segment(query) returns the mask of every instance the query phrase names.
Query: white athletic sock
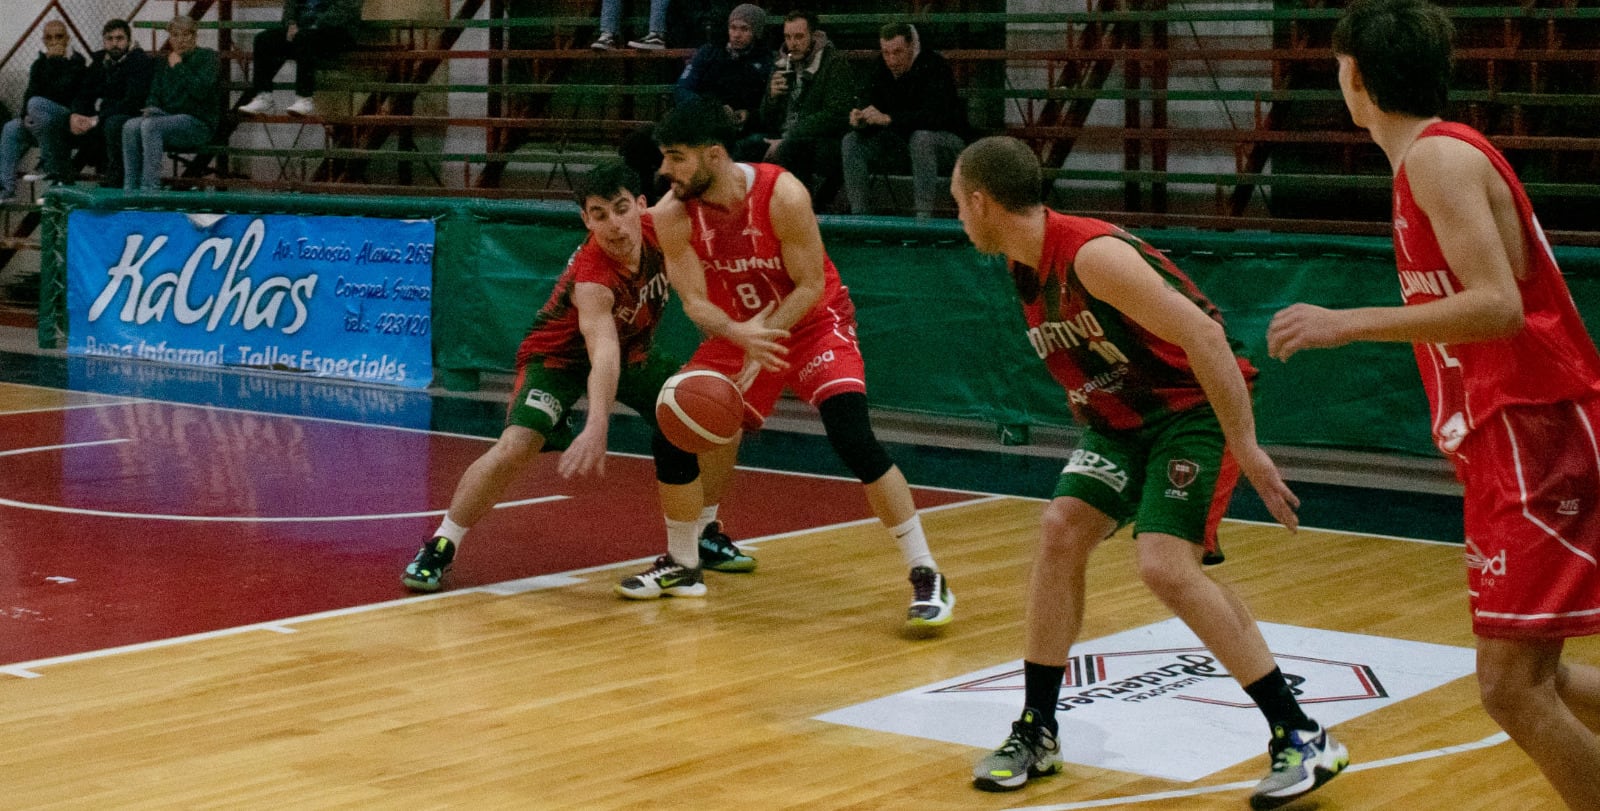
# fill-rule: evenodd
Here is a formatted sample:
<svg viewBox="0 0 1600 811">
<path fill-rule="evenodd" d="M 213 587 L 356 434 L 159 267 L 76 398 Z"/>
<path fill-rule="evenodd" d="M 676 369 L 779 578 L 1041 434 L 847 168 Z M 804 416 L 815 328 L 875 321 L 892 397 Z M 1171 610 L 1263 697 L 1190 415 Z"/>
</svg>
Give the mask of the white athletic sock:
<svg viewBox="0 0 1600 811">
<path fill-rule="evenodd" d="M 697 539 L 709 524 L 717 520 L 718 509 L 719 505 L 714 504 L 703 507 L 698 519 L 695 534 Z"/>
<path fill-rule="evenodd" d="M 924 566 L 937 571 L 938 567 L 929 549 L 919 515 L 914 513 L 911 518 L 900 525 L 889 528 L 895 539 L 909 568 Z"/>
<path fill-rule="evenodd" d="M 446 537 L 459 549 L 469 528 L 461 526 L 450 519 L 447 512 L 441 524 L 434 534 L 435 537 Z"/>
<path fill-rule="evenodd" d="M 699 567 L 698 538 L 697 521 L 681 522 L 667 518 L 665 522 L 667 531 L 668 549 L 669 555 L 680 565 L 691 568 Z"/>
</svg>

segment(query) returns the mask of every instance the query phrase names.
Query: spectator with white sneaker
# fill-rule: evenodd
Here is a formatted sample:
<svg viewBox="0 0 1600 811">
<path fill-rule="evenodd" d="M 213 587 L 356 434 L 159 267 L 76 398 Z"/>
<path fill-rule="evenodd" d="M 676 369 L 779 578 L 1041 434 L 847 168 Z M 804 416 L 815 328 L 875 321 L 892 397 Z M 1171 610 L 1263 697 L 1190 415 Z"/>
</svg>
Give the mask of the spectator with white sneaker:
<svg viewBox="0 0 1600 811">
<path fill-rule="evenodd" d="M 316 89 L 316 75 L 323 59 L 346 52 L 354 46 L 357 28 L 361 20 L 362 0 L 284 0 L 282 26 L 265 29 L 255 37 L 252 92 L 238 111 L 251 115 L 271 114 L 275 108 L 271 95 L 273 80 L 286 61 L 293 59 L 296 63 L 295 100 L 286 110 L 292 115 L 313 116 L 317 114 L 313 95 Z"/>
<path fill-rule="evenodd" d="M 649 32 L 643 39 L 627 41 L 628 47 L 639 50 L 663 50 L 666 46 L 665 35 L 667 19 L 667 10 L 671 0 L 650 0 L 650 7 L 648 23 Z M 618 32 L 620 28 L 623 0 L 602 0 L 600 28 L 600 34 L 590 47 L 597 51 L 609 51 L 619 47 Z"/>
<path fill-rule="evenodd" d="M 16 194 L 17 165 L 29 146 L 37 144 L 40 150 L 38 176 L 47 179 L 61 179 L 69 172 L 69 106 L 73 101 L 86 70 L 86 61 L 80 53 L 69 53 L 69 36 L 65 24 L 57 19 L 43 25 L 44 50 L 33 63 L 24 95 L 22 114 L 0 128 L 0 193 L 8 200 Z"/>
</svg>

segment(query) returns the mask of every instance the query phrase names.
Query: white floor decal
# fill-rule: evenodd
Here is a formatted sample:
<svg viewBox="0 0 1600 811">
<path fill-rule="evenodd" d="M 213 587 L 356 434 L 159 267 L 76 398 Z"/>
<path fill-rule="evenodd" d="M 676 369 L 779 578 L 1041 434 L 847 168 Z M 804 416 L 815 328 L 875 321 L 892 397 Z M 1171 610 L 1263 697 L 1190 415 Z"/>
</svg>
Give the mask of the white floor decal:
<svg viewBox="0 0 1600 811">
<path fill-rule="evenodd" d="M 1075 646 L 1057 712 L 1065 761 L 1180 781 L 1197 780 L 1250 758 L 1264 758 L 1268 734 L 1263 719 L 1246 694 L 1180 620 L 1172 619 Z M 1262 633 L 1309 715 L 1330 726 L 1372 712 L 1472 673 L 1475 655 L 1471 649 L 1261 622 Z M 990 749 L 1002 742 L 1023 704 L 1022 664 L 1020 660 L 821 715 L 818 720 Z"/>
</svg>

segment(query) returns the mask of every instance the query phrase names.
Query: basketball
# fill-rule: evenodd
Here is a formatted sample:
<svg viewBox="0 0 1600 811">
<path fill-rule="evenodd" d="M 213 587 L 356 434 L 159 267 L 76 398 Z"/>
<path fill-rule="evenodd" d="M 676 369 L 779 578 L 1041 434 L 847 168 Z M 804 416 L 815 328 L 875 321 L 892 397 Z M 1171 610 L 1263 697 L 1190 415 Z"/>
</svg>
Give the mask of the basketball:
<svg viewBox="0 0 1600 811">
<path fill-rule="evenodd" d="M 744 401 L 736 384 L 726 376 L 710 370 L 691 370 L 678 373 L 667 380 L 659 393 L 656 406 L 656 420 L 663 434 L 674 446 L 691 453 L 703 453 L 733 440 L 741 428 L 744 414 Z"/>
</svg>

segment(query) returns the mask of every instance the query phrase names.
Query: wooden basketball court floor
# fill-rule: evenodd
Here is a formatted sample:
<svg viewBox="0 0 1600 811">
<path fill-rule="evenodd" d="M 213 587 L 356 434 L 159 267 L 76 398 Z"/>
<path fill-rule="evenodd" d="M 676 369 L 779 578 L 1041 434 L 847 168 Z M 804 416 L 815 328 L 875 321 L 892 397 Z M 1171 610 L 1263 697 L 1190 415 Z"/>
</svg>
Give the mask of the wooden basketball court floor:
<svg viewBox="0 0 1600 811">
<path fill-rule="evenodd" d="M 816 720 L 819 715 L 1020 659 L 1023 588 L 1043 502 L 1020 494 L 1048 486 L 1059 462 L 893 446 L 915 483 L 968 466 L 969 487 L 917 489 L 932 545 L 959 598 L 954 624 L 931 638 L 909 638 L 899 628 L 908 594 L 898 554 L 869 514 L 855 482 L 812 473 L 827 455 L 816 437 L 767 436 L 751 444 L 757 466 L 741 470 L 724 510 L 730 531 L 754 543 L 761 567 L 749 575 L 708 574 L 708 597 L 633 604 L 614 597 L 610 586 L 664 544 L 644 455 L 614 454 L 604 481 L 561 481 L 547 456 L 469 538 L 447 592 L 408 597 L 397 575 L 444 508 L 459 473 L 487 446 L 499 405 L 270 377 L 0 353 L 0 453 L 0 764 L 2 808 L 969 809 L 1238 809 L 1267 764 L 1264 755 L 1188 783 L 1081 765 L 1007 795 L 973 791 L 969 771 L 984 749 Z M 1470 648 L 1460 546 L 1327 529 L 1286 530 L 1232 519 L 1222 529 L 1230 560 L 1212 573 L 1235 587 L 1262 621 Z M 1351 750 L 1355 767 L 1294 809 L 1530 809 L 1558 807 L 1554 794 L 1480 709 L 1469 675 L 1333 727 Z M 1091 569 L 1085 641 L 1158 622 L 1170 616 L 1134 576 L 1130 545 L 1122 534 L 1102 547 Z M 1319 515 L 1373 518 L 1410 497 L 1393 495 Z M 619 417 L 616 446 L 642 451 L 642 429 Z M 1585 640 L 1570 649 L 1591 662 L 1600 650 Z"/>
</svg>

